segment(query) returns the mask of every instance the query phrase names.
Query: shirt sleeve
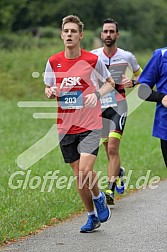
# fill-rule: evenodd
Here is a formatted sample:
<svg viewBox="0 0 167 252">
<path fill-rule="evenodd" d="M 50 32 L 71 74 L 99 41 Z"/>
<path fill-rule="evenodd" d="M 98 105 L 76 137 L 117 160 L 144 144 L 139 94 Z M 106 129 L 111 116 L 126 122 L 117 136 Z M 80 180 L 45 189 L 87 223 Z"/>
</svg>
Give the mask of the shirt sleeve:
<svg viewBox="0 0 167 252">
<path fill-rule="evenodd" d="M 127 53 L 128 57 L 128 62 L 130 65 L 135 76 L 141 75 L 140 74 L 142 70 L 139 64 L 138 63 L 136 58 L 135 55 L 128 51 Z"/>
<path fill-rule="evenodd" d="M 44 74 L 44 84 L 48 86 L 54 86 L 56 82 L 56 77 L 54 73 L 50 64 L 49 60 L 48 59 L 46 66 Z"/>
<path fill-rule="evenodd" d="M 98 58 L 95 68 L 95 73 L 97 77 L 100 81 L 105 82 L 111 75 L 111 74 L 106 67 L 106 65 L 99 59 L 101 58 Z"/>
</svg>

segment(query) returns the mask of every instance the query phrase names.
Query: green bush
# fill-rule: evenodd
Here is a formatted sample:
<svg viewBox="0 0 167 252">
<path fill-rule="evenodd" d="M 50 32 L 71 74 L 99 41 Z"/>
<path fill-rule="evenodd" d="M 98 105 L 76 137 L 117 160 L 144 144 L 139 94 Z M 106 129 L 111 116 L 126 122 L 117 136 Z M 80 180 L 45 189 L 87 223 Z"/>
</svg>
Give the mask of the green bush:
<svg viewBox="0 0 167 252">
<path fill-rule="evenodd" d="M 7 34 L 2 34 L 0 38 L 0 49 L 12 50 L 17 48 L 24 49 L 30 49 L 34 47 L 40 47 L 38 48 L 44 47 L 50 45 L 54 45 L 60 42 L 60 36 L 58 36 L 58 32 L 56 32 L 54 37 L 47 37 L 42 33 L 41 32 L 42 36 L 40 37 L 36 36 L 32 36 L 32 35 L 28 33 L 22 34 L 11 33 Z"/>
<path fill-rule="evenodd" d="M 40 38 L 60 38 L 60 29 L 59 29 L 52 27 L 46 26 L 48 27 L 40 27 L 38 30 L 38 34 Z"/>
<path fill-rule="evenodd" d="M 135 49 L 134 43 L 132 35 L 130 31 L 120 30 L 119 33 L 120 31 L 120 36 L 118 40 L 118 45 L 119 47 L 129 51 L 134 51 Z"/>
<path fill-rule="evenodd" d="M 12 50 L 17 48 L 24 49 L 30 49 L 34 47 L 36 47 L 40 48 L 49 46 L 62 47 L 63 43 L 60 37 L 60 29 L 58 29 L 51 27 L 40 27 L 39 29 L 31 30 L 20 31 L 19 33 L 7 33 L 1 34 L 0 41 L 0 49 Z M 82 47 L 88 50 L 90 50 L 92 47 L 94 39 L 94 32 L 88 30 L 84 32 L 85 35 L 83 40 L 81 44 Z"/>
<path fill-rule="evenodd" d="M 84 33 L 84 37 L 81 43 L 81 45 L 84 49 L 91 50 L 94 40 L 94 32 L 89 30 L 85 30 Z"/>
<path fill-rule="evenodd" d="M 11 50 L 16 48 L 20 48 L 24 49 L 27 48 L 27 49 L 37 45 L 37 39 L 31 37 L 33 36 L 26 34 L 22 35 L 15 33 L 9 33 L 7 34 L 2 34 L 0 38 L 0 48 L 3 49 Z"/>
</svg>

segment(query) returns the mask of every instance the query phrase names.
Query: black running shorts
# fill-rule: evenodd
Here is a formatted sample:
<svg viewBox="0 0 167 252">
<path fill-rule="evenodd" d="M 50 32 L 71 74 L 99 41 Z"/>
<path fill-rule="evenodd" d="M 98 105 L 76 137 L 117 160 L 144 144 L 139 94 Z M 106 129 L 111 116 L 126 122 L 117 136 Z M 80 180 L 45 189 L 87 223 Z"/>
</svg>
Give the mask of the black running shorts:
<svg viewBox="0 0 167 252">
<path fill-rule="evenodd" d="M 103 110 L 102 115 L 103 126 L 102 133 L 102 138 L 114 137 L 121 138 L 124 128 L 127 116 L 127 105 L 126 100 L 122 100 L 117 102 L 117 106 L 115 107 L 110 107 L 106 109 Z"/>
<path fill-rule="evenodd" d="M 81 153 L 85 153 L 92 154 L 97 156 L 99 147 L 99 143 L 101 136 L 101 130 L 91 130 L 76 134 L 68 134 L 64 135 L 60 134 L 59 137 L 61 151 L 64 159 L 65 163 L 70 163 L 74 162 L 79 159 L 80 159 L 80 155 Z"/>
</svg>

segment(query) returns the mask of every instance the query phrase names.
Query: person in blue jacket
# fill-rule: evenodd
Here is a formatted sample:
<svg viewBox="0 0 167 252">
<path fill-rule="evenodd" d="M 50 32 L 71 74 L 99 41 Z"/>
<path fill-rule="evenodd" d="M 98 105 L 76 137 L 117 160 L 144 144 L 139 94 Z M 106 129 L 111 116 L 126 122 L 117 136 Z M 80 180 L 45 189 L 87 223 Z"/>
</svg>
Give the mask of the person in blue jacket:
<svg viewBox="0 0 167 252">
<path fill-rule="evenodd" d="M 161 148 L 166 167 L 167 167 L 167 47 L 163 47 L 165 48 L 159 48 L 154 51 L 152 56 L 144 68 L 138 80 L 139 84 L 140 82 L 138 94 L 140 98 L 146 100 L 146 101 L 157 102 L 154 120 L 152 135 L 156 137 L 160 138 Z M 156 91 L 152 89 L 156 86 Z"/>
</svg>

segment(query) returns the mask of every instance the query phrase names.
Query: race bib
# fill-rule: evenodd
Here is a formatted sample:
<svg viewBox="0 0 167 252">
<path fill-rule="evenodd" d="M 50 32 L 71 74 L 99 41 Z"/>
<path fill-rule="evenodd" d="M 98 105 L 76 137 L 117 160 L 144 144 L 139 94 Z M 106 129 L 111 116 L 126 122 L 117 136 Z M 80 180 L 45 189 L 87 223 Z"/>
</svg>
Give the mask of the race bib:
<svg viewBox="0 0 167 252">
<path fill-rule="evenodd" d="M 83 98 L 82 91 L 80 90 L 77 91 L 63 92 L 60 93 L 59 101 L 60 103 L 60 107 L 63 109 L 79 109 L 83 108 Z"/>
<path fill-rule="evenodd" d="M 105 108 L 118 106 L 117 105 L 115 93 L 115 91 L 113 91 L 100 98 L 101 104 L 101 108 Z"/>
</svg>

